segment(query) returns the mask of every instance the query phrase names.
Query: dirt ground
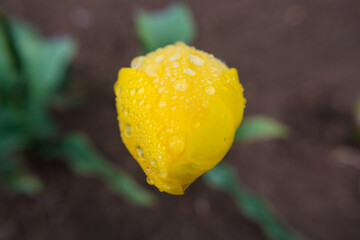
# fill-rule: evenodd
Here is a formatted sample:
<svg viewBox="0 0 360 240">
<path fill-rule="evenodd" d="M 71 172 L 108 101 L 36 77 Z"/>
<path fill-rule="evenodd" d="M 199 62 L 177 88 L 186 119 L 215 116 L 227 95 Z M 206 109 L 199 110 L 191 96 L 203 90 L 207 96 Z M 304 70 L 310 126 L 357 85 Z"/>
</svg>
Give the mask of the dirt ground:
<svg viewBox="0 0 360 240">
<path fill-rule="evenodd" d="M 335 240 L 345 239 L 352 240 L 360 239 L 360 150 L 351 145 L 352 108 L 356 99 L 360 94 L 360 2 L 356 0 L 309 0 L 303 1 L 287 0 L 272 1 L 260 0 L 186 1 L 192 9 L 198 24 L 198 34 L 194 46 L 212 53 L 237 69 L 248 101 L 245 116 L 264 114 L 276 118 L 291 127 L 292 133 L 290 140 L 269 141 L 234 145 L 225 160 L 235 166 L 248 186 L 268 199 L 283 218 L 296 229 L 310 239 Z M 131 206 L 122 199 L 112 194 L 96 179 L 76 177 L 63 164 L 32 164 L 34 171 L 38 173 L 46 184 L 47 189 L 41 197 L 34 199 L 28 197 L 0 195 L 0 240 L 40 240 L 151 239 L 155 240 L 170 239 L 265 239 L 257 225 L 239 215 L 233 202 L 223 193 L 209 189 L 201 180 L 195 181 L 184 196 L 171 196 L 146 185 L 144 175 L 121 142 L 118 129 L 112 88 L 120 67 L 129 65 L 130 60 L 140 53 L 133 26 L 132 13 L 138 7 L 153 9 L 165 6 L 168 1 L 92 0 L 0 0 L 0 9 L 6 13 L 31 22 L 39 28 L 42 33 L 49 37 L 68 34 L 75 38 L 79 47 L 77 56 L 70 73 L 70 80 L 83 87 L 88 101 L 78 109 L 55 113 L 59 121 L 64 127 L 64 131 L 78 129 L 85 131 L 104 155 L 131 173 L 145 186 L 157 195 L 160 204 L 154 209 L 140 209 Z"/>
</svg>

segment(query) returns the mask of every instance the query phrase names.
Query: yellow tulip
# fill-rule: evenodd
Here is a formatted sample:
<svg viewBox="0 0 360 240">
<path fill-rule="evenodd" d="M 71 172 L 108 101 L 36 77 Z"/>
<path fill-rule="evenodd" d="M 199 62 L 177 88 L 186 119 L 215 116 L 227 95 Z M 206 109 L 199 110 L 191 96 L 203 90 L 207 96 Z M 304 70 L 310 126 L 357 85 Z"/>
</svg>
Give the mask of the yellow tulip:
<svg viewBox="0 0 360 240">
<path fill-rule="evenodd" d="M 156 186 L 159 190 L 178 195 L 184 194 L 185 189 L 198 177 L 218 164 L 229 150 L 233 141 L 235 132 L 241 122 L 245 105 L 243 90 L 238 78 L 237 70 L 233 68 L 229 69 L 225 64 L 212 55 L 188 46 L 181 42 L 178 42 L 132 60 L 130 68 L 123 68 L 119 71 L 118 80 L 115 85 L 116 103 L 122 140 L 132 155 L 137 161 L 147 176 L 147 183 Z"/>
</svg>

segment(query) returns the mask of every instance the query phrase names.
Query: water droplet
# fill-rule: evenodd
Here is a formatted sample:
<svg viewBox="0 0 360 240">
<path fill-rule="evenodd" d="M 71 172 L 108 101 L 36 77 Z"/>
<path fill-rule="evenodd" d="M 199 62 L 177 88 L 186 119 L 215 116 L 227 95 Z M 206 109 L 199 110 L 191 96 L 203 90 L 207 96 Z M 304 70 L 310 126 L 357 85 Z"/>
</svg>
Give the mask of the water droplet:
<svg viewBox="0 0 360 240">
<path fill-rule="evenodd" d="M 125 108 L 124 115 L 127 116 L 128 116 L 129 112 L 129 109 L 127 108 Z"/>
<path fill-rule="evenodd" d="M 178 62 L 173 62 L 172 66 L 175 68 L 178 68 L 180 66 Z"/>
<path fill-rule="evenodd" d="M 194 65 L 201 66 L 204 64 L 204 60 L 200 57 L 195 55 L 190 54 L 189 53 L 188 58 Z"/>
<path fill-rule="evenodd" d="M 214 95 L 215 93 L 215 88 L 211 86 L 209 86 L 205 88 L 205 92 L 209 95 Z"/>
<path fill-rule="evenodd" d="M 170 109 L 174 111 L 176 108 L 176 106 L 174 106 Z"/>
<path fill-rule="evenodd" d="M 145 67 L 145 71 L 146 75 L 150 76 L 151 77 L 156 77 L 157 75 L 158 70 L 159 72 L 160 66 L 157 64 L 150 64 Z"/>
<path fill-rule="evenodd" d="M 129 138 L 131 134 L 131 125 L 127 123 L 125 123 L 124 129 L 124 133 L 125 137 L 128 137 Z"/>
<path fill-rule="evenodd" d="M 140 68 L 145 58 L 144 56 L 141 56 L 134 58 L 131 63 L 131 68 L 136 69 Z"/>
<path fill-rule="evenodd" d="M 180 53 L 176 53 L 174 54 L 169 58 L 169 62 L 175 61 L 179 59 L 181 57 Z"/>
<path fill-rule="evenodd" d="M 162 62 L 164 60 L 165 56 L 161 54 L 162 55 L 160 55 L 155 58 L 155 62 L 158 63 Z"/>
<path fill-rule="evenodd" d="M 141 106 L 144 104 L 144 100 L 141 100 L 139 103 L 140 107 Z"/>
<path fill-rule="evenodd" d="M 137 91 L 133 88 L 130 92 L 131 96 L 134 96 L 136 92 Z"/>
<path fill-rule="evenodd" d="M 124 105 L 122 103 L 120 106 L 120 107 L 121 112 L 124 108 Z"/>
<path fill-rule="evenodd" d="M 143 94 L 145 92 L 145 88 L 141 87 L 143 88 L 140 88 L 138 92 L 139 94 Z"/>
<path fill-rule="evenodd" d="M 186 79 L 179 79 L 175 81 L 173 86 L 174 86 L 175 89 L 181 92 L 187 91 L 186 90 L 188 86 L 188 83 L 187 83 Z"/>
<path fill-rule="evenodd" d="M 179 154 L 184 151 L 185 147 L 185 145 L 186 137 L 184 133 L 179 133 L 173 136 L 169 139 L 169 143 L 170 151 L 174 154 L 176 155 Z"/>
<path fill-rule="evenodd" d="M 154 80 L 154 83 L 158 83 L 159 81 L 158 77 L 157 79 L 156 77 Z"/>
<path fill-rule="evenodd" d="M 161 108 L 165 107 L 166 106 L 166 102 L 165 101 L 161 101 L 158 106 Z"/>
<path fill-rule="evenodd" d="M 156 160 L 152 158 L 151 160 L 150 158 L 150 165 L 153 167 L 155 167 L 157 164 Z"/>
<path fill-rule="evenodd" d="M 119 96 L 121 92 L 122 88 L 120 85 L 117 90 L 117 96 Z"/>
<path fill-rule="evenodd" d="M 158 92 L 159 94 L 163 93 L 166 88 L 167 87 L 160 87 L 159 89 L 158 87 Z"/>
<path fill-rule="evenodd" d="M 186 67 L 183 69 L 183 72 L 191 76 L 195 75 L 195 71 L 190 68 Z"/>
<path fill-rule="evenodd" d="M 148 177 L 146 179 L 148 184 L 151 185 L 155 184 L 154 183 L 152 178 Z"/>
<path fill-rule="evenodd" d="M 138 155 L 141 160 L 145 159 L 144 158 L 144 154 L 143 150 L 140 146 L 136 146 L 136 150 Z"/>
<path fill-rule="evenodd" d="M 164 178 L 166 177 L 166 173 L 162 170 L 160 170 L 159 173 L 160 176 Z"/>
</svg>

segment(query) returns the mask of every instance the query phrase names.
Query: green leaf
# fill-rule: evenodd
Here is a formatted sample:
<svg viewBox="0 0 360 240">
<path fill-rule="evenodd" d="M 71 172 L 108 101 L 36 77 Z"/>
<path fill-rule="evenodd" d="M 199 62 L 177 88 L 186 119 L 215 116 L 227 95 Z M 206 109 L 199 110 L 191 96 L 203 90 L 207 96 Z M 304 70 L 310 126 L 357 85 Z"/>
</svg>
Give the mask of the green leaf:
<svg viewBox="0 0 360 240">
<path fill-rule="evenodd" d="M 18 95 L 16 91 L 17 86 L 18 82 L 18 64 L 16 55 L 13 48 L 12 41 L 11 33 L 8 19 L 0 11 L 0 73 L 0 106 L 4 106 L 9 104 L 14 104 L 14 96 Z"/>
<path fill-rule="evenodd" d="M 175 3 L 163 9 L 152 12 L 146 12 L 142 10 L 135 13 L 135 24 L 136 32 L 145 52 L 146 53 L 176 42 L 178 41 L 182 41 L 188 44 L 192 42 L 195 36 L 195 24 L 190 9 L 185 4 L 179 3 Z"/>
<path fill-rule="evenodd" d="M 276 215 L 267 202 L 247 189 L 247 188 L 237 177 L 235 172 L 232 167 L 224 164 L 220 164 L 205 174 L 204 175 L 204 180 L 209 186 L 227 193 L 234 201 L 236 203 L 239 210 L 244 216 L 253 221 L 257 222 L 268 239 L 275 240 L 301 240 L 305 238 L 296 232 L 276 216 Z"/>
<path fill-rule="evenodd" d="M 73 42 L 70 38 L 65 37 L 48 40 L 43 39 L 31 26 L 19 21 L 13 20 L 10 23 L 14 44 L 20 63 L 22 73 L 22 77 L 26 80 L 25 84 L 27 92 L 28 102 L 32 114 L 38 114 L 38 112 L 44 111 L 60 86 L 65 77 L 66 71 L 73 56 L 75 51 L 75 46 Z"/>
<path fill-rule="evenodd" d="M 249 141 L 265 139 L 280 138 L 286 138 L 289 134 L 289 128 L 281 123 L 275 120 L 268 117 L 262 116 L 253 116 L 255 117 L 246 118 L 237 130 L 235 136 L 235 141 Z"/>
<path fill-rule="evenodd" d="M 14 194 L 20 193 L 29 195 L 34 196 L 40 193 L 43 189 L 43 185 L 41 181 L 34 175 L 27 170 L 22 162 L 13 154 L 7 154 L 1 151 L 0 156 L 0 180 L 1 178 L 0 184 L 3 189 L 10 193 L 16 193 Z"/>
<path fill-rule="evenodd" d="M 155 201 L 154 196 L 148 191 L 142 187 L 124 171 L 107 161 L 96 151 L 87 138 L 80 134 L 72 134 L 65 139 L 60 147 L 61 154 L 65 156 L 67 165 L 75 172 L 82 175 L 91 176 L 95 176 L 103 180 L 110 189 L 116 193 L 121 195 L 134 204 L 142 206 L 149 207 L 153 205 Z"/>
</svg>

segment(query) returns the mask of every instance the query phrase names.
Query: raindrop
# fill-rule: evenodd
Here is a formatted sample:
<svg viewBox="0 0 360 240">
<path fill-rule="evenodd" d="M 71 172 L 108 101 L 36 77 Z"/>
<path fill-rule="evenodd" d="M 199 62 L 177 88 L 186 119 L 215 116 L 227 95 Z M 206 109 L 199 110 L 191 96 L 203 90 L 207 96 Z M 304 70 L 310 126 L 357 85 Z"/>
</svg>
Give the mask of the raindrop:
<svg viewBox="0 0 360 240">
<path fill-rule="evenodd" d="M 162 55 L 160 55 L 155 58 L 155 62 L 158 63 L 162 62 L 164 60 L 165 56 L 161 54 Z"/>
<path fill-rule="evenodd" d="M 140 88 L 138 92 L 139 94 L 143 94 L 145 92 L 145 88 L 141 87 L 143 88 Z"/>
<path fill-rule="evenodd" d="M 140 68 L 145 58 L 146 57 L 140 56 L 135 58 L 134 58 L 131 63 L 131 68 L 136 69 Z"/>
<path fill-rule="evenodd" d="M 127 123 L 125 123 L 124 129 L 124 133 L 125 137 L 128 137 L 129 138 L 131 134 L 131 125 Z"/>
<path fill-rule="evenodd" d="M 174 154 L 179 154 L 184 151 L 185 147 L 185 145 L 186 137 L 184 133 L 178 133 L 170 138 L 169 143 L 170 151 Z"/>
<path fill-rule="evenodd" d="M 195 71 L 190 68 L 186 67 L 183 69 L 183 72 L 191 76 L 193 76 L 195 73 Z"/>
<path fill-rule="evenodd" d="M 173 54 L 169 59 L 169 62 L 175 61 L 179 59 L 181 56 L 179 53 L 177 53 Z"/>
<path fill-rule="evenodd" d="M 190 54 L 189 53 L 188 58 L 194 65 L 201 66 L 204 64 L 204 60 L 202 58 L 195 55 Z"/>
<path fill-rule="evenodd" d="M 166 88 L 167 87 L 160 87 L 158 90 L 158 92 L 159 94 L 163 93 Z"/>
<path fill-rule="evenodd" d="M 157 164 L 156 160 L 153 158 L 151 159 L 150 160 L 150 165 L 153 167 L 155 167 Z"/>
<path fill-rule="evenodd" d="M 175 68 L 178 68 L 180 66 L 178 62 L 173 62 L 172 66 Z"/>
<path fill-rule="evenodd" d="M 161 101 L 158 106 L 161 108 L 165 107 L 166 106 L 166 102 L 165 101 Z"/>
<path fill-rule="evenodd" d="M 205 88 L 205 92 L 209 95 L 210 95 L 210 96 L 215 94 L 215 88 L 211 86 L 209 86 Z"/>
<path fill-rule="evenodd" d="M 144 158 L 144 154 L 143 150 L 140 146 L 136 146 L 136 150 L 139 157 L 143 160 Z"/>
<path fill-rule="evenodd" d="M 174 86 L 175 89 L 181 92 L 187 91 L 186 90 L 188 86 L 188 84 L 186 80 L 184 79 L 179 79 L 175 81 L 173 86 Z"/>
<path fill-rule="evenodd" d="M 155 184 L 154 183 L 152 178 L 147 177 L 147 179 L 146 179 L 148 184 L 151 185 Z"/>
</svg>

